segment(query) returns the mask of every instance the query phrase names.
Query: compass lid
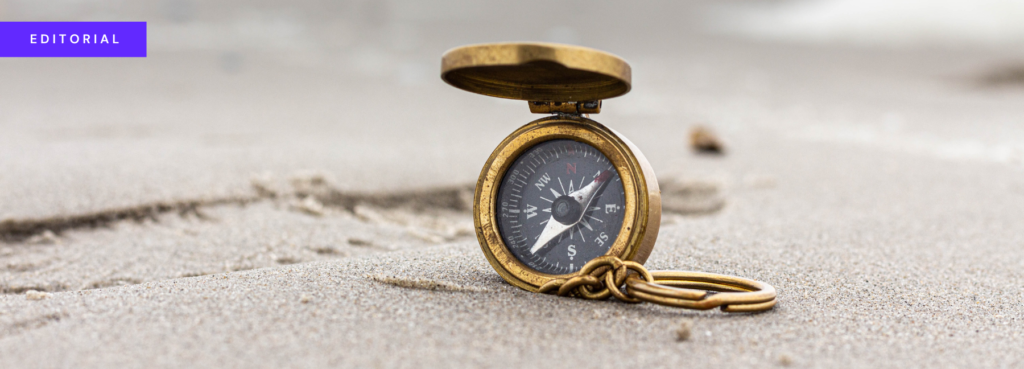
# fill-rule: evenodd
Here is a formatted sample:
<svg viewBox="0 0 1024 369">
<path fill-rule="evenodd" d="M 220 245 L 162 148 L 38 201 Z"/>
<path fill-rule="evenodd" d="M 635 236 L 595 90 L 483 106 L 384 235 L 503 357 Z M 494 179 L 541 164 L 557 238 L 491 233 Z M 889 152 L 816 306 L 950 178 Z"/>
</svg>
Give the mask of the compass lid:
<svg viewBox="0 0 1024 369">
<path fill-rule="evenodd" d="M 625 60 L 612 54 L 589 48 L 551 43 L 494 43 L 463 46 L 449 50 L 442 57 L 442 79 L 453 86 L 467 91 L 495 97 L 533 101 L 587 101 L 611 98 L 627 93 L 631 87 L 631 68 Z"/>
</svg>

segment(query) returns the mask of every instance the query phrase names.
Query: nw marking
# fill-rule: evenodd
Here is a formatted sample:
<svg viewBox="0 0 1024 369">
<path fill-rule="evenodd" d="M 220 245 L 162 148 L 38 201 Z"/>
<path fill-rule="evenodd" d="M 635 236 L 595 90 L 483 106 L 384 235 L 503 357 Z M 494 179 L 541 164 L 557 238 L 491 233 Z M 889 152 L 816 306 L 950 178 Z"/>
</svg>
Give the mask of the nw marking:
<svg viewBox="0 0 1024 369">
<path fill-rule="evenodd" d="M 542 190 L 550 180 L 550 175 L 549 177 L 548 173 L 544 173 L 538 180 L 535 184 L 535 186 L 539 189 L 537 190 Z"/>
</svg>

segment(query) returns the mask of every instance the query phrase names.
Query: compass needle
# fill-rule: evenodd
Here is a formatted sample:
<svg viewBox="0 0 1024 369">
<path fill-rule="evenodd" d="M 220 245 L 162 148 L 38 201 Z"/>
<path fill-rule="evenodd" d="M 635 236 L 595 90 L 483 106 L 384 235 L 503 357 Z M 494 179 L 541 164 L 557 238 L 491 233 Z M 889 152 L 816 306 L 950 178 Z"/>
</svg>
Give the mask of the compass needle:
<svg viewBox="0 0 1024 369">
<path fill-rule="evenodd" d="M 559 235 L 570 227 L 553 220 L 555 219 L 552 215 L 552 218 L 545 222 L 547 223 L 545 227 L 530 250 L 530 254 L 534 254 L 542 248 L 555 237 Z"/>
</svg>

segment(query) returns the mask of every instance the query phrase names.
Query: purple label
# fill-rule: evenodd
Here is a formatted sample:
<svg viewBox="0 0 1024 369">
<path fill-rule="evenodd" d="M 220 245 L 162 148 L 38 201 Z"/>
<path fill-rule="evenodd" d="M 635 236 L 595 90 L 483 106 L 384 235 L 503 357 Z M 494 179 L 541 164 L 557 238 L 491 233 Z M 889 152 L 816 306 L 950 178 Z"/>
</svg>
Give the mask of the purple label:
<svg viewBox="0 0 1024 369">
<path fill-rule="evenodd" d="M 147 57 L 147 22 L 0 22 L 0 57 Z"/>
</svg>

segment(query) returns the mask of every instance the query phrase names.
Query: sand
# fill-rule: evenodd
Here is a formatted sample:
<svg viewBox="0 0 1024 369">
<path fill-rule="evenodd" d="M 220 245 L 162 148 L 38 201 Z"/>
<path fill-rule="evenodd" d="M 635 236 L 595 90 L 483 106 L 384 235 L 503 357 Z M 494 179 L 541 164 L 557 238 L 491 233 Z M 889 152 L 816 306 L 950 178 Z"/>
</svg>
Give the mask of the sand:
<svg viewBox="0 0 1024 369">
<path fill-rule="evenodd" d="M 624 8 L 594 3 L 586 21 L 529 13 L 499 4 L 462 3 L 458 13 L 398 1 L 383 8 L 356 2 L 329 9 L 317 2 L 297 4 L 291 18 L 261 7 L 246 15 L 223 8 L 169 2 L 168 9 L 101 7 L 126 20 L 151 17 L 152 54 L 145 60 L 2 60 L 0 78 L 16 88 L 0 89 L 0 348 L 1 367 L 535 367 L 541 365 L 592 367 L 1018 367 L 1024 365 L 1024 166 L 1024 90 L 1018 82 L 985 82 L 1024 58 L 1017 47 L 910 48 L 892 49 L 834 44 L 804 45 L 724 36 L 700 30 L 709 3 Z M 607 102 L 596 119 L 620 131 L 646 153 L 664 186 L 667 206 L 659 239 L 647 267 L 732 274 L 767 282 L 779 291 L 778 307 L 766 313 L 734 315 L 533 294 L 508 285 L 488 266 L 475 239 L 466 196 L 491 148 L 516 127 L 532 119 L 525 104 L 475 96 L 445 86 L 433 72 L 444 49 L 469 42 L 527 38 L 562 40 L 572 39 L 624 55 L 634 65 L 634 91 Z M 239 33 L 267 42 L 196 45 L 189 32 L 236 29 L 250 23 L 278 25 L 265 33 Z M 689 133 L 693 126 L 708 127 L 727 149 L 723 155 L 701 155 L 690 150 Z M 14 21 L 44 11 L 27 5 L 7 12 Z M 509 15 L 501 19 L 479 18 L 495 10 Z M 320 13 L 361 14 L 327 19 Z"/>
</svg>

